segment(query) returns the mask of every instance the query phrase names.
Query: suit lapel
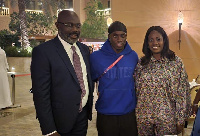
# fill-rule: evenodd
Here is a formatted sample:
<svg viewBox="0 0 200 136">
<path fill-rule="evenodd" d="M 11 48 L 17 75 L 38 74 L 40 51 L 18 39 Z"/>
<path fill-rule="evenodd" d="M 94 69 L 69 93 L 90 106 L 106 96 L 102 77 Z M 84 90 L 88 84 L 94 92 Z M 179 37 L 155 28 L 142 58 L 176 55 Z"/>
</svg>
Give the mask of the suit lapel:
<svg viewBox="0 0 200 136">
<path fill-rule="evenodd" d="M 58 38 L 57 36 L 54 40 L 55 45 L 57 49 L 57 51 L 59 55 L 63 61 L 65 65 L 70 72 L 72 76 L 79 85 L 79 82 L 76 75 L 75 71 L 69 57 L 68 58 L 68 54 L 67 54 L 65 49 L 64 48 L 62 44 Z"/>
</svg>

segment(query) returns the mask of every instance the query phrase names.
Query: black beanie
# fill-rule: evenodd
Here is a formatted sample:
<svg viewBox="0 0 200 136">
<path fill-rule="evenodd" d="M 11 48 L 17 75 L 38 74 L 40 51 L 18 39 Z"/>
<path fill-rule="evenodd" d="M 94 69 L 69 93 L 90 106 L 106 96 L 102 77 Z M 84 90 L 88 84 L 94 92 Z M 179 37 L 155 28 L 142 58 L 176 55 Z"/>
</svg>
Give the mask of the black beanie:
<svg viewBox="0 0 200 136">
<path fill-rule="evenodd" d="M 126 33 L 127 33 L 127 31 L 126 27 L 123 23 L 119 21 L 117 21 L 113 22 L 109 27 L 108 30 L 108 34 L 110 34 L 114 32 L 115 31 L 122 31 Z"/>
</svg>

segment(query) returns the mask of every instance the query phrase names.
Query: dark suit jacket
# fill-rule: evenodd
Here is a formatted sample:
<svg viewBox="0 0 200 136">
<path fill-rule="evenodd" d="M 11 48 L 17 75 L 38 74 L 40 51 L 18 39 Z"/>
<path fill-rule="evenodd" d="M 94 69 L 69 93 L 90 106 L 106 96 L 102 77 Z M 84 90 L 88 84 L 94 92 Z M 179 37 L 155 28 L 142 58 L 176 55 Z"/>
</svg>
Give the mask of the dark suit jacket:
<svg viewBox="0 0 200 136">
<path fill-rule="evenodd" d="M 40 123 L 41 129 L 43 134 L 47 134 L 52 132 L 56 130 L 59 132 L 64 133 L 68 132 L 72 128 L 77 116 L 79 113 L 79 108 L 81 97 L 81 89 L 73 67 L 69 58 L 65 50 L 58 37 L 54 38 L 54 39 L 44 43 L 38 46 L 33 49 L 31 67 L 32 88 L 33 92 L 33 98 L 36 110 L 36 113 Z M 76 42 L 81 52 L 86 65 L 87 71 L 87 75 L 89 87 L 89 96 L 87 104 L 88 112 L 88 119 L 92 120 L 92 114 L 93 92 L 93 85 L 90 74 L 89 55 L 89 50 L 87 46 L 79 42 Z"/>
</svg>

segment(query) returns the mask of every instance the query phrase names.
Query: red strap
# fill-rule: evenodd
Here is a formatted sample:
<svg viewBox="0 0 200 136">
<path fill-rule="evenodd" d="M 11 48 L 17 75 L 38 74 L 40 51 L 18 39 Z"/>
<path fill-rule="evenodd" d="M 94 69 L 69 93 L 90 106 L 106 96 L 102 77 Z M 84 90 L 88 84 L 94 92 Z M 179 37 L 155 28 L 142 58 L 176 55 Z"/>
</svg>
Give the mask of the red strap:
<svg viewBox="0 0 200 136">
<path fill-rule="evenodd" d="M 21 75 L 15 75 L 15 77 L 23 76 L 27 76 L 32 74 L 23 74 Z"/>
<path fill-rule="evenodd" d="M 115 64 L 119 62 L 123 57 L 125 55 L 122 55 L 113 63 L 101 74 L 97 80 L 98 81 L 106 72 L 107 74 L 108 69 L 109 71 L 114 65 L 115 67 Z"/>
</svg>

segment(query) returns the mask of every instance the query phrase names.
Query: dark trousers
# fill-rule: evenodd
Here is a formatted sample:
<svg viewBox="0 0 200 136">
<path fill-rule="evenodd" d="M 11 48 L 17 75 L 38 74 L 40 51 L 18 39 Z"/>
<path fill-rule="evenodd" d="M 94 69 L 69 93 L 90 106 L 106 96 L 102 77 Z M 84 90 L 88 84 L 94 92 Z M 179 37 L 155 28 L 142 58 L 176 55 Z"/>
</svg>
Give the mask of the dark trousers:
<svg viewBox="0 0 200 136">
<path fill-rule="evenodd" d="M 59 133 L 61 136 L 86 136 L 87 132 L 88 124 L 87 107 L 85 106 L 82 110 L 77 117 L 77 118 L 72 130 L 68 133 L 63 133 L 65 134 Z"/>
<path fill-rule="evenodd" d="M 97 126 L 98 136 L 136 136 L 138 135 L 137 128 L 136 118 L 135 113 L 135 109 L 133 112 L 123 115 L 105 115 L 98 113 L 97 114 Z"/>
</svg>

